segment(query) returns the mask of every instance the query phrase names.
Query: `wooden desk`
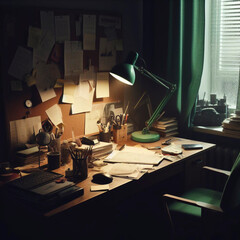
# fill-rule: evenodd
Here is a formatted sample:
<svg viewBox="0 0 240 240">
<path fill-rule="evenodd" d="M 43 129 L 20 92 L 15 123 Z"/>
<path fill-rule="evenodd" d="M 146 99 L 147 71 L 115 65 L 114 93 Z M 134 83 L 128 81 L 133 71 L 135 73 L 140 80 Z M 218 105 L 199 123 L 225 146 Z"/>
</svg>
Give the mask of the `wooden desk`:
<svg viewBox="0 0 240 240">
<path fill-rule="evenodd" d="M 91 182 L 92 177 L 96 172 L 89 169 L 88 178 L 77 185 L 81 186 L 84 190 L 84 195 L 72 201 L 67 203 L 44 214 L 45 216 L 49 217 L 62 212 L 70 208 L 85 202 L 85 203 L 94 198 L 98 196 L 106 194 L 108 195 L 115 191 L 119 188 L 128 188 L 134 181 L 134 185 L 139 185 L 138 182 L 139 181 L 115 177 L 112 183 L 110 183 L 110 192 L 90 192 L 90 186 L 95 184 Z M 200 156 L 201 158 L 205 157 L 205 153 L 216 146 L 213 144 L 202 142 L 197 142 L 203 144 L 203 149 L 187 151 L 183 150 L 183 155 L 182 153 L 183 158 L 178 160 L 179 161 L 171 162 L 165 160 L 157 166 L 156 170 L 149 171 L 150 174 L 143 175 L 144 180 L 148 179 L 152 175 L 157 175 L 157 181 L 161 181 L 177 172 L 184 170 L 185 167 L 183 163 L 187 164 L 187 160 L 195 159 L 195 158 Z M 145 143 L 143 144 L 129 140 L 126 143 L 127 146 L 135 146 L 139 147 L 139 146 L 143 145 L 147 147 L 154 146 L 158 146 L 165 147 L 161 144 L 167 139 L 161 139 L 160 141 L 153 143 Z M 183 139 L 174 137 L 172 142 L 179 145 L 183 144 L 192 143 L 192 140 Z M 64 175 L 65 171 L 69 166 L 65 166 L 59 169 L 55 171 Z M 141 180 L 140 178 L 140 182 L 144 182 Z M 161 150 L 157 152 L 161 152 Z"/>
<path fill-rule="evenodd" d="M 19 209 L 24 211 L 17 216 L 27 216 L 27 220 L 34 219 L 33 226 L 30 227 L 32 229 L 40 224 L 45 226 L 47 236 L 51 236 L 50 231 L 56 237 L 57 232 L 61 238 L 65 234 L 68 239 L 72 239 L 76 233 L 71 230 L 71 235 L 69 232 L 66 234 L 66 229 L 73 229 L 80 234 L 82 234 L 78 226 L 84 226 L 87 235 L 88 229 L 92 226 L 98 227 L 101 222 L 101 216 L 105 216 L 104 220 L 109 216 L 111 220 L 112 213 L 117 214 L 121 205 L 138 194 L 155 186 L 174 175 L 185 172 L 187 172 L 185 182 L 192 180 L 192 176 L 196 173 L 192 168 L 192 162 L 200 159 L 204 164 L 204 161 L 208 152 L 216 146 L 213 144 L 178 138 L 174 137 L 172 143 L 181 145 L 191 143 L 201 143 L 204 149 L 183 151 L 182 158 L 174 162 L 170 162 L 165 160 L 160 163 L 155 169 L 144 175 L 138 180 L 133 180 L 115 177 L 110 185 L 110 191 L 100 192 L 90 192 L 90 186 L 95 184 L 91 182 L 92 175 L 97 173 L 90 169 L 89 170 L 88 178 L 78 184 L 76 184 L 84 188 L 84 195 L 66 203 L 52 210 L 41 213 L 28 211 L 24 208 Z M 142 144 L 128 140 L 127 145 L 132 146 L 139 146 L 143 145 L 147 147 L 152 146 L 158 146 L 165 147 L 160 144 L 167 139 L 161 139 L 160 141 L 153 143 L 148 143 Z M 10 204 L 11 209 L 8 211 L 8 215 L 15 214 L 16 216 L 16 209 Z M 66 166 L 55 171 L 63 174 L 68 167 Z M 36 215 L 39 219 L 39 223 L 36 223 Z M 20 232 L 20 228 L 18 228 L 18 233 Z M 18 225 L 20 220 L 17 220 Z M 27 235 L 23 237 L 26 239 Z M 39 236 L 44 233 L 39 234 Z"/>
</svg>

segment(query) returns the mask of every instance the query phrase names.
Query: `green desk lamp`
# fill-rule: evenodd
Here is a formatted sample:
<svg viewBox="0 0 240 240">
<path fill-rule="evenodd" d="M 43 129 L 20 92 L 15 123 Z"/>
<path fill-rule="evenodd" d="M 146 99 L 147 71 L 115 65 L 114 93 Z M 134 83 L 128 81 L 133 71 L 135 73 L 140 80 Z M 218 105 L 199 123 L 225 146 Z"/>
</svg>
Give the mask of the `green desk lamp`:
<svg viewBox="0 0 240 240">
<path fill-rule="evenodd" d="M 168 89 L 167 93 L 158 106 L 150 118 L 147 123 L 147 126 L 141 131 L 137 131 L 132 133 L 132 140 L 139 142 L 153 142 L 157 141 L 161 138 L 160 137 L 159 133 L 152 131 L 149 130 L 153 123 L 157 119 L 176 89 L 176 85 L 169 82 L 151 73 L 141 66 L 140 67 L 136 66 L 136 64 L 138 57 L 139 56 L 137 52 L 130 52 L 125 62 L 126 63 L 115 65 L 110 73 L 113 77 L 122 82 L 129 85 L 133 85 L 135 81 L 135 69 L 145 76 L 153 80 L 157 83 L 163 86 Z"/>
</svg>

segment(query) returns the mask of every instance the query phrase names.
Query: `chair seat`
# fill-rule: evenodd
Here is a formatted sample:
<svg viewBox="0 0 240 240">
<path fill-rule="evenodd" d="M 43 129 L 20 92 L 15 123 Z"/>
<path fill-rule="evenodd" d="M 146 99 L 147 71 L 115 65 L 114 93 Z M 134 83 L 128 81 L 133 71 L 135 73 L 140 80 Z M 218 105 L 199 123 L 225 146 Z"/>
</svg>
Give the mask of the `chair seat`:
<svg viewBox="0 0 240 240">
<path fill-rule="evenodd" d="M 207 203 L 212 204 L 216 206 L 220 206 L 220 202 L 222 194 L 223 193 L 214 190 L 202 188 L 195 188 L 185 192 L 185 193 L 180 196 L 181 197 L 186 198 L 191 200 L 200 201 Z M 190 216 L 200 218 L 201 216 L 201 208 L 199 207 L 192 206 L 181 202 L 175 201 L 173 201 L 169 203 L 169 210 L 174 213 L 181 214 L 181 213 L 186 214 Z"/>
</svg>

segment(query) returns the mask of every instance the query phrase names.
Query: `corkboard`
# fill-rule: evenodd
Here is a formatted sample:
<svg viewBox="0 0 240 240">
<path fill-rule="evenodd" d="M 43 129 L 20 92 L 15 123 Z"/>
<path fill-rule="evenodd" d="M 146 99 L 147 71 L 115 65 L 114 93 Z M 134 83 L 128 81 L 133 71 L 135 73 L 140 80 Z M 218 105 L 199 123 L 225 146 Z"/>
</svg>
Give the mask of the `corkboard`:
<svg viewBox="0 0 240 240">
<path fill-rule="evenodd" d="M 35 86 L 29 87 L 25 84 L 23 86 L 23 92 L 11 91 L 10 84 L 11 80 L 17 80 L 10 76 L 7 72 L 18 46 L 27 47 L 28 26 L 40 27 L 40 11 L 44 10 L 53 11 L 55 15 L 70 15 L 71 33 L 71 40 L 77 40 L 82 41 L 81 36 L 77 38 L 74 34 L 74 22 L 79 15 L 88 14 L 93 14 L 97 16 L 97 22 L 100 15 L 117 16 L 117 15 L 113 13 L 78 10 L 68 10 L 44 9 L 25 7 L 18 8 L 7 8 L 3 9 L 1 19 L 3 23 L 6 34 L 3 38 L 3 53 L 5 61 L 4 61 L 3 66 L 4 72 L 2 73 L 3 79 L 2 86 L 4 89 L 4 101 L 5 109 L 6 127 L 9 134 L 9 122 L 15 120 L 25 118 L 27 110 L 24 106 L 24 101 L 27 99 L 38 99 L 38 93 Z M 57 103 L 60 107 L 62 111 L 64 125 L 65 125 L 64 133 L 62 136 L 62 140 L 72 138 L 72 129 L 74 129 L 75 136 L 84 136 L 85 113 L 71 115 L 71 104 L 66 104 L 61 102 L 63 92 L 63 88 L 55 88 L 56 97 L 44 102 L 34 100 L 34 105 L 29 112 L 28 117 L 41 116 L 42 122 L 48 118 L 45 112 L 47 109 Z M 124 86 L 111 77 L 110 80 L 110 97 L 97 99 L 94 94 L 94 103 L 123 102 L 124 90 Z M 98 70 L 99 42 L 99 37 L 105 37 L 104 29 L 96 24 L 96 50 L 92 51 L 84 51 L 83 60 L 83 67 L 87 69 L 89 58 L 96 71 Z M 117 62 L 121 57 L 121 52 L 117 52 Z M 116 32 L 122 39 L 121 32 L 121 28 Z"/>
</svg>

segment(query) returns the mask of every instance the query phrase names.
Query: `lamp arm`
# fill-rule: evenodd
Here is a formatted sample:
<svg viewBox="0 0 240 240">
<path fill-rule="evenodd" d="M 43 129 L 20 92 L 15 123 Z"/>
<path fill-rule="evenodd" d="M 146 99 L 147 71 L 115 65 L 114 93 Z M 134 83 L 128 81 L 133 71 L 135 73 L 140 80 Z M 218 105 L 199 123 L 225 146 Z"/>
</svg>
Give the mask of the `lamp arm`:
<svg viewBox="0 0 240 240">
<path fill-rule="evenodd" d="M 140 73 L 149 78 L 155 81 L 156 83 L 161 85 L 168 89 L 172 88 L 175 85 L 162 78 L 150 72 L 144 68 L 142 67 L 138 67 L 135 65 L 134 64 L 134 68 L 140 72 Z"/>
<path fill-rule="evenodd" d="M 163 86 L 168 89 L 168 90 L 165 96 L 160 103 L 152 115 L 148 122 L 146 127 L 142 130 L 143 134 L 145 134 L 149 132 L 149 130 L 153 123 L 159 116 L 163 109 L 166 105 L 172 96 L 176 89 L 176 84 L 173 84 L 151 73 L 142 67 L 140 68 L 134 65 L 135 68 L 145 76 L 153 80 L 157 83 Z"/>
</svg>

